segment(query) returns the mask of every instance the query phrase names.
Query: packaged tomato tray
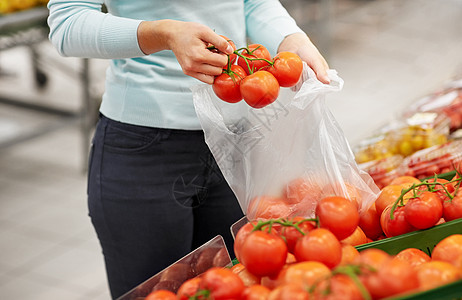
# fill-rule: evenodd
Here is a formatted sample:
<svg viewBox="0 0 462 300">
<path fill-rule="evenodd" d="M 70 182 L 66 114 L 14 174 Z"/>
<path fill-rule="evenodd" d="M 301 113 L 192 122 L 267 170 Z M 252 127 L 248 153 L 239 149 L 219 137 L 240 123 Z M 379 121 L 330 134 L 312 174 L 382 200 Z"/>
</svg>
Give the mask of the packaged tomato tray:
<svg viewBox="0 0 462 300">
<path fill-rule="evenodd" d="M 401 168 L 404 175 L 414 176 L 419 179 L 421 179 L 432 176 L 436 174 L 442 174 L 452 171 L 462 163 L 462 140 L 454 140 L 442 145 L 431 147 L 417 152 L 403 160 Z"/>
<path fill-rule="evenodd" d="M 450 132 L 454 132 L 458 129 L 462 128 L 462 75 L 458 79 L 451 81 L 444 87 L 438 91 L 435 92 L 422 98 L 410 106 L 404 111 L 403 116 L 407 117 L 418 112 L 434 112 L 446 115 L 450 120 Z"/>
<path fill-rule="evenodd" d="M 417 151 L 437 145 L 443 144 L 448 141 L 450 120 L 446 115 L 438 114 L 434 112 L 420 112 L 409 116 L 404 120 L 400 120 L 391 123 L 380 131 L 362 142 L 354 150 L 355 158 L 358 163 L 364 163 L 370 161 L 383 159 L 395 155 L 399 155 L 406 157 Z"/>
<path fill-rule="evenodd" d="M 404 158 L 400 155 L 392 155 L 394 156 L 384 158 L 382 159 L 368 162 L 358 165 L 359 168 L 367 172 L 373 179 L 377 186 L 381 189 L 389 184 L 395 178 L 401 175 L 402 171 L 398 168 L 402 163 Z"/>
</svg>

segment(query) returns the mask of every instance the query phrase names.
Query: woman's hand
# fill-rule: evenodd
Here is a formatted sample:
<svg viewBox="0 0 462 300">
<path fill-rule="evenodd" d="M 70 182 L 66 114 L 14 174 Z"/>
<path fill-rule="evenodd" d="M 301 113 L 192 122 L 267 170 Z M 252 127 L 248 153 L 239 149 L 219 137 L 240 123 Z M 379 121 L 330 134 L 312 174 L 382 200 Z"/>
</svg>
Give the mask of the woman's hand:
<svg viewBox="0 0 462 300">
<path fill-rule="evenodd" d="M 205 83 L 212 84 L 215 76 L 220 75 L 223 67 L 227 64 L 227 54 L 231 54 L 234 50 L 231 46 L 225 39 L 214 32 L 208 27 L 198 23 L 177 21 L 173 20 L 161 20 L 159 21 L 145 21 L 141 23 L 138 29 L 138 40 L 140 48 L 145 54 L 149 54 L 164 50 L 172 50 L 181 66 L 184 73 L 197 79 Z M 213 44 L 218 51 L 210 51 L 207 47 Z"/>
<path fill-rule="evenodd" d="M 330 83 L 327 73 L 329 67 L 325 59 L 311 41 L 306 34 L 302 33 L 296 33 L 286 36 L 279 46 L 278 52 L 287 51 L 293 52 L 299 55 L 301 59 L 307 63 L 309 67 L 313 69 L 316 74 L 317 78 L 322 82 L 326 84 Z"/>
</svg>

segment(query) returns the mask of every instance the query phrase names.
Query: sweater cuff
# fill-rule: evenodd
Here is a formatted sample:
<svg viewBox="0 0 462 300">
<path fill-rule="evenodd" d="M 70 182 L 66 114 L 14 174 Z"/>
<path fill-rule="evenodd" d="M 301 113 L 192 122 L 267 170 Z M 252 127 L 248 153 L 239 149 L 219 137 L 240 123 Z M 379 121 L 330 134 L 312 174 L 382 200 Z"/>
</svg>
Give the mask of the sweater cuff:
<svg viewBox="0 0 462 300">
<path fill-rule="evenodd" d="M 101 42 L 103 54 L 104 56 L 108 56 L 114 58 L 138 57 L 146 55 L 141 50 L 138 43 L 137 31 L 139 25 L 142 21 L 133 19 L 123 18 L 107 14 L 103 22 L 103 25 L 101 31 Z"/>
</svg>

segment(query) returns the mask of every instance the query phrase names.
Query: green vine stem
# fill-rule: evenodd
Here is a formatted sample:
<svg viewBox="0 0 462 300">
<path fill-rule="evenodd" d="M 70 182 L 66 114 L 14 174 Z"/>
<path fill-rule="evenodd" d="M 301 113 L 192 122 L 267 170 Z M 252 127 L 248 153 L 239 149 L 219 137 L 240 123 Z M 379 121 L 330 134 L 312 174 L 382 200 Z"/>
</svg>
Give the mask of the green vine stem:
<svg viewBox="0 0 462 300">
<path fill-rule="evenodd" d="M 418 197 L 418 192 L 424 192 L 421 190 L 416 189 L 421 186 L 426 186 L 428 191 L 432 192 L 436 191 L 435 186 L 441 186 L 448 197 L 450 202 L 451 202 L 454 197 L 457 193 L 462 180 L 459 174 L 459 178 L 454 179 L 444 183 L 440 182 L 437 182 L 437 178 L 436 174 L 433 178 L 434 182 L 429 182 L 428 179 L 422 182 L 417 184 L 413 184 L 408 188 L 401 190 L 401 194 L 393 204 L 390 213 L 390 219 L 393 220 L 394 218 L 394 213 L 398 206 L 404 206 L 404 197 L 408 192 L 413 191 L 413 198 Z M 454 195 L 449 192 L 445 185 L 455 183 L 456 183 L 456 190 L 454 193 Z M 457 170 L 456 173 L 460 174 Z"/>
<path fill-rule="evenodd" d="M 376 269 L 368 265 L 355 265 L 351 264 L 351 265 L 338 266 L 334 269 L 333 269 L 331 273 L 324 277 L 320 278 L 307 289 L 307 292 L 311 295 L 313 295 L 318 284 L 324 280 L 330 280 L 334 275 L 338 274 L 342 274 L 347 276 L 351 278 L 358 288 L 364 300 L 372 300 L 371 296 L 368 290 L 360 280 L 358 276 L 361 274 L 364 268 L 372 272 L 377 272 Z M 330 281 L 329 285 L 326 290 L 322 291 L 325 297 L 331 293 L 330 286 Z"/>
<path fill-rule="evenodd" d="M 317 223 L 315 224 L 319 224 L 319 220 L 316 218 L 311 218 L 303 219 L 299 221 L 295 222 L 282 218 L 278 219 L 272 219 L 265 221 L 258 221 L 251 232 L 261 230 L 266 226 L 268 226 L 268 232 L 271 232 L 272 227 L 274 224 L 278 224 L 283 226 L 286 227 L 293 227 L 299 232 L 303 235 L 307 234 L 298 226 L 303 222 L 312 221 Z"/>
<path fill-rule="evenodd" d="M 338 274 L 342 274 L 347 276 L 351 278 L 358 288 L 364 300 L 370 300 L 372 299 L 370 294 L 367 289 L 364 285 L 360 280 L 358 276 L 361 272 L 361 266 L 353 265 L 346 265 L 344 266 L 340 266 L 336 268 L 332 271 L 332 275 Z"/>
<path fill-rule="evenodd" d="M 203 290 L 199 290 L 193 295 L 188 298 L 188 300 L 203 300 L 210 299 L 211 292 L 209 291 L 211 290 L 204 289 Z"/>
<path fill-rule="evenodd" d="M 254 72 L 250 66 L 249 61 L 263 61 L 267 62 L 270 66 L 274 66 L 274 62 L 264 58 L 259 58 L 257 57 L 253 58 L 247 57 L 240 53 L 241 51 L 246 50 L 247 54 L 254 56 L 256 56 L 252 53 L 260 47 L 256 47 L 255 49 L 251 50 L 247 47 L 243 47 L 233 51 L 233 53 L 242 58 L 245 62 L 247 66 L 249 73 L 249 74 L 253 74 Z M 228 55 L 227 70 L 229 71 L 231 66 L 230 55 Z M 211 45 L 206 48 L 211 51 L 214 50 L 218 50 L 214 45 Z"/>
</svg>

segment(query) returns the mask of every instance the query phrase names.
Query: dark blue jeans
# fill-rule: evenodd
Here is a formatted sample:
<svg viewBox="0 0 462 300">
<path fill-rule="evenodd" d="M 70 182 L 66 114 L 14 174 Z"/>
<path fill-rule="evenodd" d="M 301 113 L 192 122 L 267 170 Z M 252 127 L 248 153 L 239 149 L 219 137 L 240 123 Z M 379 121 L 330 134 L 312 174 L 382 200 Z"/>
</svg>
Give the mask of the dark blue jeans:
<svg viewBox="0 0 462 300">
<path fill-rule="evenodd" d="M 103 250 L 110 290 L 113 298 L 117 298 L 220 233 L 223 236 L 232 255 L 232 239 L 229 226 L 243 216 L 235 196 L 224 179 L 204 140 L 203 131 L 195 131 L 163 129 L 130 125 L 114 121 L 102 116 L 98 122 L 91 151 L 88 181 L 88 200 L 90 216 Z"/>
</svg>

